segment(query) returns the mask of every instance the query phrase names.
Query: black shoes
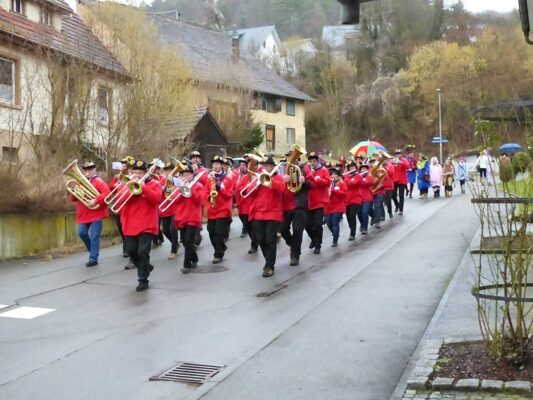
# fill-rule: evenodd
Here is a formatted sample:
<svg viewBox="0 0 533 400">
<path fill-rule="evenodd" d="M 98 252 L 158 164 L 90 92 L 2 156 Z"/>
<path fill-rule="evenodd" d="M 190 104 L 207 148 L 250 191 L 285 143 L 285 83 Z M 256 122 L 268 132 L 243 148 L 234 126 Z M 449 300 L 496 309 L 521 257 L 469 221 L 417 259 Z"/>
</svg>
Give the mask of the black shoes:
<svg viewBox="0 0 533 400">
<path fill-rule="evenodd" d="M 333 247 L 337 247 L 338 245 L 337 241 L 333 241 L 332 246 Z"/>
<path fill-rule="evenodd" d="M 264 267 L 262 276 L 265 277 L 270 277 L 274 275 L 274 267 Z"/>
<path fill-rule="evenodd" d="M 123 258 L 128 258 L 129 257 L 128 253 L 124 252 L 123 254 Z"/>
<path fill-rule="evenodd" d="M 222 258 L 216 257 L 215 257 L 212 262 L 214 264 L 218 264 L 222 262 Z"/>
<path fill-rule="evenodd" d="M 244 238 L 248 235 L 247 234 L 246 232 L 242 232 L 240 235 L 240 238 Z"/>
<path fill-rule="evenodd" d="M 258 249 L 253 247 L 248 250 L 248 254 L 252 254 L 257 253 Z"/>
<path fill-rule="evenodd" d="M 189 267 L 185 267 L 181 269 L 181 271 L 183 274 L 187 274 L 191 272 L 191 268 Z"/>
<path fill-rule="evenodd" d="M 197 267 L 197 262 L 191 262 L 191 267 L 189 268 L 193 269 L 196 269 Z"/>
<path fill-rule="evenodd" d="M 378 229 L 380 229 L 380 223 L 378 222 L 376 223 L 375 223 L 374 227 Z"/>
<path fill-rule="evenodd" d="M 98 265 L 98 262 L 93 260 L 88 260 L 90 261 L 86 263 L 85 266 L 88 267 L 92 267 Z"/>
<path fill-rule="evenodd" d="M 403 215 L 403 211 L 401 211 L 400 210 L 399 215 Z"/>
<path fill-rule="evenodd" d="M 309 249 L 313 249 L 315 246 L 314 242 L 312 240 L 311 243 L 309 245 Z"/>
<path fill-rule="evenodd" d="M 299 263 L 299 259 L 296 257 L 291 257 L 290 262 L 290 266 L 297 266 Z"/>
<path fill-rule="evenodd" d="M 137 293 L 138 292 L 141 292 L 147 290 L 149 287 L 149 285 L 147 281 L 143 281 L 139 282 L 136 288 Z"/>
<path fill-rule="evenodd" d="M 393 218 L 393 214 L 391 213 L 389 213 L 389 218 L 392 219 Z"/>
<path fill-rule="evenodd" d="M 361 230 L 361 234 L 364 235 L 368 234 L 367 233 L 367 230 Z"/>
<path fill-rule="evenodd" d="M 355 239 L 355 235 L 350 235 L 348 239 L 350 241 L 354 241 Z"/>
<path fill-rule="evenodd" d="M 321 248 L 317 246 L 317 248 L 316 246 L 313 252 L 313 254 L 320 254 L 321 252 Z"/>
<path fill-rule="evenodd" d="M 125 270 L 129 270 L 137 268 L 132 262 L 128 263 L 124 268 Z"/>
</svg>

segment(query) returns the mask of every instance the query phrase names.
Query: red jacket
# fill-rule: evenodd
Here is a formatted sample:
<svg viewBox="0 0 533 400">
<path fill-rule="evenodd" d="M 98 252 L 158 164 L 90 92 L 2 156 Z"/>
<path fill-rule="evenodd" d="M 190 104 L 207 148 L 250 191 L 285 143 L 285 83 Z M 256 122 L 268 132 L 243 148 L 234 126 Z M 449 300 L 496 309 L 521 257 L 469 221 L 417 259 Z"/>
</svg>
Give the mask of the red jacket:
<svg viewBox="0 0 533 400">
<path fill-rule="evenodd" d="M 136 236 L 142 233 L 150 233 L 156 236 L 159 232 L 159 211 L 158 207 L 162 200 L 162 191 L 159 181 L 151 178 L 142 186 L 142 193 L 136 196 L 132 196 L 130 200 L 124 205 L 120 212 L 123 231 L 125 236 Z"/>
<path fill-rule="evenodd" d="M 347 187 L 343 180 L 339 179 L 333 187 L 332 185 L 330 194 L 329 201 L 325 209 L 325 215 L 336 213 L 344 213 L 346 210 L 346 203 Z"/>
<path fill-rule="evenodd" d="M 201 183 L 197 182 L 191 187 L 191 197 L 187 198 L 181 195 L 175 202 L 176 205 L 175 210 L 175 224 L 178 229 L 182 229 L 189 225 L 199 228 L 202 228 L 202 202 L 205 190 Z"/>
<path fill-rule="evenodd" d="M 403 184 L 407 184 L 407 171 L 410 167 L 408 160 L 402 157 L 397 164 L 394 164 L 394 172 L 393 179 L 394 183 Z"/>
<path fill-rule="evenodd" d="M 283 212 L 282 197 L 285 186 L 284 180 L 278 174 L 274 174 L 271 179 L 271 186 L 267 187 L 261 184 L 249 197 L 253 198 L 254 208 L 253 220 L 273 220 L 282 222 L 283 218 Z"/>
<path fill-rule="evenodd" d="M 247 175 L 242 176 L 240 175 L 236 182 L 236 190 L 235 188 L 236 201 L 239 215 L 250 215 L 250 208 L 253 201 L 251 197 L 247 197 L 245 198 L 241 196 L 241 192 L 248 183 L 250 182 Z"/>
<path fill-rule="evenodd" d="M 290 191 L 287 187 L 287 185 L 284 185 L 284 189 L 282 193 L 282 199 L 283 211 L 291 211 L 295 209 L 296 209 L 296 203 L 295 194 Z"/>
<path fill-rule="evenodd" d="M 325 167 L 321 167 L 311 172 L 313 176 L 312 181 L 312 186 L 309 192 L 309 210 L 313 210 L 323 208 L 325 208 L 329 201 L 329 188 L 331 181 L 331 179 L 328 171 Z"/>
<path fill-rule="evenodd" d="M 393 165 L 389 162 L 384 167 L 387 171 L 387 175 L 383 183 L 383 187 L 386 191 L 390 190 L 394 190 L 394 183 L 392 177 L 395 171 L 395 169 Z"/>
<path fill-rule="evenodd" d="M 109 194 L 110 191 L 108 186 L 102 179 L 97 176 L 89 179 L 94 188 L 101 194 L 95 198 L 99 207 L 94 210 L 88 208 L 80 202 L 72 195 L 70 195 L 71 200 L 76 203 L 76 222 L 79 224 L 85 224 L 100 220 L 107 217 L 109 215 L 107 207 L 104 201 L 105 197 Z"/>
<path fill-rule="evenodd" d="M 356 179 L 356 173 L 351 174 L 347 173 L 343 175 L 345 176 L 345 183 L 347 187 L 347 192 L 345 200 L 347 205 L 361 205 L 361 198 L 360 193 L 359 186 Z"/>
<path fill-rule="evenodd" d="M 206 203 L 208 219 L 232 218 L 233 194 L 234 190 L 233 181 L 226 174 L 220 179 L 220 184 L 217 190 L 218 194 L 215 207 L 213 207 L 209 201 L 210 199 L 210 195 L 213 178 L 206 179 L 206 184 L 204 190 L 204 198 Z"/>
<path fill-rule="evenodd" d="M 362 203 L 367 202 L 373 202 L 373 196 L 371 190 L 371 186 L 373 182 L 372 176 L 368 172 L 367 175 L 363 177 L 364 176 L 360 174 L 355 176 L 356 185 L 357 185 Z"/>
</svg>

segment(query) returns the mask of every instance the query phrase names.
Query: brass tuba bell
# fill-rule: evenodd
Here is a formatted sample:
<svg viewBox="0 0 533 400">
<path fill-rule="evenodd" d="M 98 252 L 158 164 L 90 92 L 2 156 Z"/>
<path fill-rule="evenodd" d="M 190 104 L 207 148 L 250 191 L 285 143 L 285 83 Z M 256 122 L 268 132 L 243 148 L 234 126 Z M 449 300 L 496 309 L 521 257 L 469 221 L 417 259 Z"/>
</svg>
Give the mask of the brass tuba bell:
<svg viewBox="0 0 533 400">
<path fill-rule="evenodd" d="M 300 191 L 302 187 L 302 183 L 300 183 L 301 170 L 297 163 L 300 156 L 307 154 L 306 150 L 301 146 L 294 144 L 293 146 L 291 155 L 287 162 L 287 174 L 290 179 L 287 183 L 287 189 L 293 193 L 296 193 Z"/>
<path fill-rule="evenodd" d="M 100 194 L 97 190 L 84 175 L 80 170 L 77 164 L 77 159 L 69 164 L 62 172 L 62 175 L 72 178 L 66 181 L 67 191 L 70 193 L 84 205 L 89 208 L 94 210 L 100 207 L 98 204 L 92 207 L 88 206 L 89 202 L 99 196 Z"/>
</svg>

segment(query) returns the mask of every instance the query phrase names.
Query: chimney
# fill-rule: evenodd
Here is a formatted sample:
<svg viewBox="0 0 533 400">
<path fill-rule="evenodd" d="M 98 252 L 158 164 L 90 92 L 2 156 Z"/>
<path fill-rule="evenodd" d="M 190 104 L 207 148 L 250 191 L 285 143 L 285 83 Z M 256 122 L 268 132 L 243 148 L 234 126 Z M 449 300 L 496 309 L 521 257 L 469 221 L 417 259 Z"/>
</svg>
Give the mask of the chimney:
<svg viewBox="0 0 533 400">
<path fill-rule="evenodd" d="M 240 57 L 240 41 L 239 36 L 236 29 L 233 31 L 232 40 L 232 58 L 237 59 Z"/>
</svg>

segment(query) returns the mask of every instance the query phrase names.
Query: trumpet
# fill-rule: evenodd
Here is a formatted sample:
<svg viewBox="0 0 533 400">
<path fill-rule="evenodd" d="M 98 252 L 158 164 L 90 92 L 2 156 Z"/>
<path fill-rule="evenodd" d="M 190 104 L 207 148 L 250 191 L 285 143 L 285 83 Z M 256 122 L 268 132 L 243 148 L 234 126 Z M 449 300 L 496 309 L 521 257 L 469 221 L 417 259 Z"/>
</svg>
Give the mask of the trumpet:
<svg viewBox="0 0 533 400">
<path fill-rule="evenodd" d="M 163 212 L 167 211 L 170 206 L 181 196 L 186 198 L 190 198 L 192 194 L 192 188 L 195 183 L 208 171 L 206 169 L 195 176 L 192 181 L 184 185 L 176 187 L 163 201 L 160 205 L 159 208 L 160 211 Z"/>
<path fill-rule="evenodd" d="M 181 172 L 183 172 L 187 167 L 182 163 L 179 160 L 175 159 L 176 165 L 174 169 L 167 175 L 166 180 L 164 191 L 166 195 L 166 197 L 169 197 L 173 192 L 174 187 L 173 180 L 172 178 Z"/>
<path fill-rule="evenodd" d="M 92 210 L 98 209 L 101 206 L 97 204 L 92 207 L 88 206 L 89 202 L 99 196 L 100 194 L 96 188 L 91 183 L 83 174 L 80 170 L 77 164 L 77 159 L 69 164 L 62 172 L 62 174 L 71 178 L 66 182 L 67 190 L 72 195 L 88 208 Z"/>
<path fill-rule="evenodd" d="M 111 197 L 111 192 L 104 200 L 105 202 L 113 213 L 119 213 L 124 206 L 133 196 L 139 196 L 142 192 L 142 186 L 147 179 L 151 176 L 155 168 L 158 160 L 154 160 L 153 164 L 148 170 L 144 176 L 138 181 L 131 179 L 126 183 L 117 186 L 113 192 L 115 192 Z"/>
</svg>

